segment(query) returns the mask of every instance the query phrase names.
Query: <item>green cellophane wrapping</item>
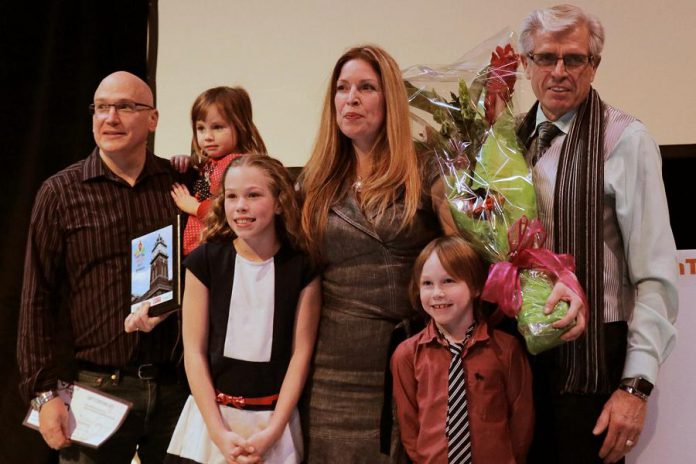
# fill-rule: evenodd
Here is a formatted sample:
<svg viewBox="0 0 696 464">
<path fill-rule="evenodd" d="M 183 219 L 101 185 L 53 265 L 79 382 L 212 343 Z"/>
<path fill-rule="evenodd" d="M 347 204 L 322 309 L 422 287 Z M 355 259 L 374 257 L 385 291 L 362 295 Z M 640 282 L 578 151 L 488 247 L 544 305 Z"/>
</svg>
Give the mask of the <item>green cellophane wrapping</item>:
<svg viewBox="0 0 696 464">
<path fill-rule="evenodd" d="M 565 343 L 560 337 L 568 330 L 575 325 L 575 321 L 562 329 L 552 327 L 553 323 L 563 318 L 567 313 L 569 309 L 568 303 L 564 301 L 559 301 L 552 312 L 548 315 L 544 314 L 544 305 L 554 285 L 545 272 L 536 270 L 524 270 L 519 273 L 523 298 L 521 308 L 516 317 L 519 331 L 524 337 L 528 351 L 532 354 L 537 354 Z"/>
<path fill-rule="evenodd" d="M 406 70 L 404 76 L 414 128 L 414 142 L 419 150 L 434 156 L 441 171 L 447 202 L 458 231 L 491 263 L 509 260 L 508 230 L 524 215 L 530 220 L 537 218 L 537 205 L 531 170 L 524 159 L 524 152 L 515 131 L 512 97 L 518 60 L 511 47 L 512 34 L 504 31 L 482 44 L 451 65 L 443 66 L 416 65 Z M 517 317 L 519 330 L 524 336 L 530 352 L 535 354 L 562 343 L 559 337 L 563 333 L 550 325 L 565 315 L 568 309 L 567 303 L 559 303 L 556 310 L 548 316 L 543 314 L 543 308 L 552 288 L 551 280 L 544 272 L 522 271 L 522 309 Z M 508 91 L 500 91 L 503 84 Z"/>
<path fill-rule="evenodd" d="M 477 157 L 473 173 L 460 169 L 449 168 L 450 175 L 445 178 L 447 197 L 451 212 L 458 229 L 484 253 L 488 260 L 494 262 L 506 260 L 509 250 L 507 234 L 510 227 L 524 215 L 531 219 L 537 216 L 535 191 L 531 179 L 531 172 L 526 163 L 514 129 L 514 121 L 511 111 L 507 110 L 500 114 L 488 133 Z M 487 192 L 488 207 L 483 214 L 474 215 L 467 209 L 475 197 L 480 202 L 481 191 Z"/>
</svg>

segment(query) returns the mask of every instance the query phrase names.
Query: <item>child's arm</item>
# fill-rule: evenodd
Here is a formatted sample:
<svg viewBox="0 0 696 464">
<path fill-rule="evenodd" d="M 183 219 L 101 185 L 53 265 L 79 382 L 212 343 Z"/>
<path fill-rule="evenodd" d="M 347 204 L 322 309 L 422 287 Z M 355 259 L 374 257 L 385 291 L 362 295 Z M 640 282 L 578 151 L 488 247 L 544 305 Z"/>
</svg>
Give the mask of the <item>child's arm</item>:
<svg viewBox="0 0 696 464">
<path fill-rule="evenodd" d="M 193 212 L 202 223 L 212 208 L 212 199 L 220 190 L 222 188 L 221 181 L 216 181 L 212 192 L 212 196 L 204 200 L 199 203 L 195 213 Z M 240 154 L 231 154 L 222 159 L 217 165 L 216 170 L 222 175 L 233 160 L 243 155 Z"/>
<path fill-rule="evenodd" d="M 220 190 L 222 188 L 221 181 L 216 181 L 213 187 L 211 184 L 213 196 L 202 201 L 198 205 L 195 214 L 202 223 L 212 208 L 212 199 Z M 230 154 L 218 162 L 216 170 L 222 175 L 233 160 L 241 156 L 241 154 Z"/>
<path fill-rule="evenodd" d="M 191 271 L 187 270 L 185 280 L 186 284 L 183 301 L 182 318 L 185 368 L 192 394 L 201 413 L 209 433 L 214 443 L 227 459 L 231 456 L 253 453 L 246 441 L 232 431 L 228 430 L 221 417 L 218 405 L 215 400 L 216 396 L 209 369 L 207 352 L 208 346 L 208 306 L 209 298 L 208 289 Z M 261 456 L 251 456 L 255 459 L 247 462 L 257 462 Z"/>
<path fill-rule="evenodd" d="M 391 360 L 391 366 L 393 381 L 393 395 L 396 405 L 396 415 L 399 425 L 401 439 L 405 449 L 412 460 L 418 461 L 417 442 L 419 428 L 416 379 L 414 370 L 413 353 L 408 349 L 406 344 L 402 342 L 395 351 Z"/>
<path fill-rule="evenodd" d="M 173 183 L 172 188 L 171 195 L 177 206 L 180 210 L 190 215 L 196 215 L 200 205 L 196 198 L 191 195 L 188 189 L 185 185 L 178 183 Z"/>
<path fill-rule="evenodd" d="M 248 441 L 254 448 L 254 452 L 262 455 L 280 438 L 301 395 L 309 370 L 318 326 L 321 302 L 320 280 L 318 276 L 302 290 L 298 302 L 294 328 L 292 356 L 279 393 L 279 398 L 267 428 L 251 436 Z"/>
<path fill-rule="evenodd" d="M 534 416 L 532 386 L 532 376 L 526 354 L 516 339 L 509 358 L 507 385 L 507 395 L 509 406 L 509 421 L 510 441 L 517 463 L 525 463 L 527 454 L 532 441 L 534 428 Z"/>
</svg>

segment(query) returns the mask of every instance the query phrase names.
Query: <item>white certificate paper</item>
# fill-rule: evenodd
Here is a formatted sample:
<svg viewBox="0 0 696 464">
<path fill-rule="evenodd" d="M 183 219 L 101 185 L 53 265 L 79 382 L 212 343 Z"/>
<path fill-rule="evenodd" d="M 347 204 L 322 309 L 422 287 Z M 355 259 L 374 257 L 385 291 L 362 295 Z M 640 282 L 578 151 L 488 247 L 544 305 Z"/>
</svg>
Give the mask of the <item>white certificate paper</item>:
<svg viewBox="0 0 696 464">
<path fill-rule="evenodd" d="M 69 414 L 68 435 L 72 441 L 90 447 L 97 448 L 112 435 L 116 432 L 123 422 L 133 404 L 79 384 L 70 384 L 58 381 L 58 394 L 67 406 Z M 39 430 L 39 413 L 30 407 L 22 425 Z"/>
</svg>

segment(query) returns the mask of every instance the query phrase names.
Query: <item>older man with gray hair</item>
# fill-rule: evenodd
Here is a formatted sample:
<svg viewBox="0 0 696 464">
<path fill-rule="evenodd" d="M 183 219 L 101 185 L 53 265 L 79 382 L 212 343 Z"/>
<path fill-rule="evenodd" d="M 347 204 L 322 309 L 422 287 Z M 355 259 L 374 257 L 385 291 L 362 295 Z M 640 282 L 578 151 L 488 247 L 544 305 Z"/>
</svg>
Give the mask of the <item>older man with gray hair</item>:
<svg viewBox="0 0 696 464">
<path fill-rule="evenodd" d="M 518 134 L 526 144 L 538 199 L 539 214 L 549 234 L 546 246 L 558 253 L 570 253 L 575 256 L 578 276 L 587 293 L 589 303 L 587 329 L 580 338 L 533 359 L 537 428 L 529 462 L 620 462 L 637 442 L 643 427 L 648 397 L 657 380 L 658 368 L 672 350 L 676 339 L 677 291 L 676 251 L 668 215 L 659 148 L 639 120 L 604 103 L 591 85 L 600 62 L 605 31 L 597 18 L 572 5 L 560 5 L 534 11 L 523 21 L 520 40 L 523 67 L 538 101 L 520 123 Z"/>
</svg>

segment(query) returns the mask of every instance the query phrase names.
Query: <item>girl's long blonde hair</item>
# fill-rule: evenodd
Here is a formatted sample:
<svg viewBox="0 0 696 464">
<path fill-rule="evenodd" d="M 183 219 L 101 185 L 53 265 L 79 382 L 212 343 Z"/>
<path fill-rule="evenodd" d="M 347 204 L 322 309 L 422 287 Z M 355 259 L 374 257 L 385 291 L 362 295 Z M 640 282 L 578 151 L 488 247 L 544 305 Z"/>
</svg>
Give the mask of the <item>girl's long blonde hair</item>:
<svg viewBox="0 0 696 464">
<path fill-rule="evenodd" d="M 191 161 L 194 166 L 201 166 L 208 158 L 198 143 L 196 125 L 198 121 L 205 120 L 208 110 L 214 105 L 229 124 L 233 126 L 236 132 L 237 143 L 236 152 L 241 153 L 267 153 L 266 147 L 260 134 L 253 121 L 252 108 L 249 94 L 241 87 L 230 87 L 222 86 L 209 89 L 200 94 L 193 103 L 191 111 L 191 121 L 193 134 L 191 148 Z"/>
<path fill-rule="evenodd" d="M 302 215 L 302 228 L 308 240 L 310 252 L 316 260 L 320 260 L 322 243 L 330 208 L 343 194 L 345 185 L 355 175 L 356 159 L 351 140 L 341 132 L 336 120 L 336 110 L 334 102 L 337 81 L 345 63 L 357 59 L 367 62 L 379 77 L 385 103 L 385 119 L 372 151 L 372 173 L 364 180 L 359 201 L 364 214 L 374 225 L 382 220 L 387 209 L 398 201 L 404 201 L 403 217 L 397 218 L 400 230 L 408 226 L 416 213 L 419 204 L 422 186 L 421 171 L 412 140 L 407 96 L 398 65 L 388 53 L 376 45 L 364 45 L 352 48 L 341 56 L 334 67 L 325 97 L 320 127 L 311 156 L 300 177 L 300 183 L 303 200 Z"/>
<path fill-rule="evenodd" d="M 222 178 L 222 187 L 214 199 L 211 210 L 205 220 L 206 226 L 202 234 L 201 242 L 224 241 L 235 239 L 236 235 L 228 223 L 225 211 L 225 197 L 224 184 L 229 170 L 240 167 L 254 167 L 261 170 L 269 179 L 269 189 L 279 204 L 281 211 L 275 218 L 275 229 L 279 240 L 289 245 L 298 251 L 306 251 L 306 246 L 300 226 L 300 209 L 296 194 L 290 174 L 280 161 L 264 154 L 253 153 L 234 159 L 227 168 Z"/>
</svg>

